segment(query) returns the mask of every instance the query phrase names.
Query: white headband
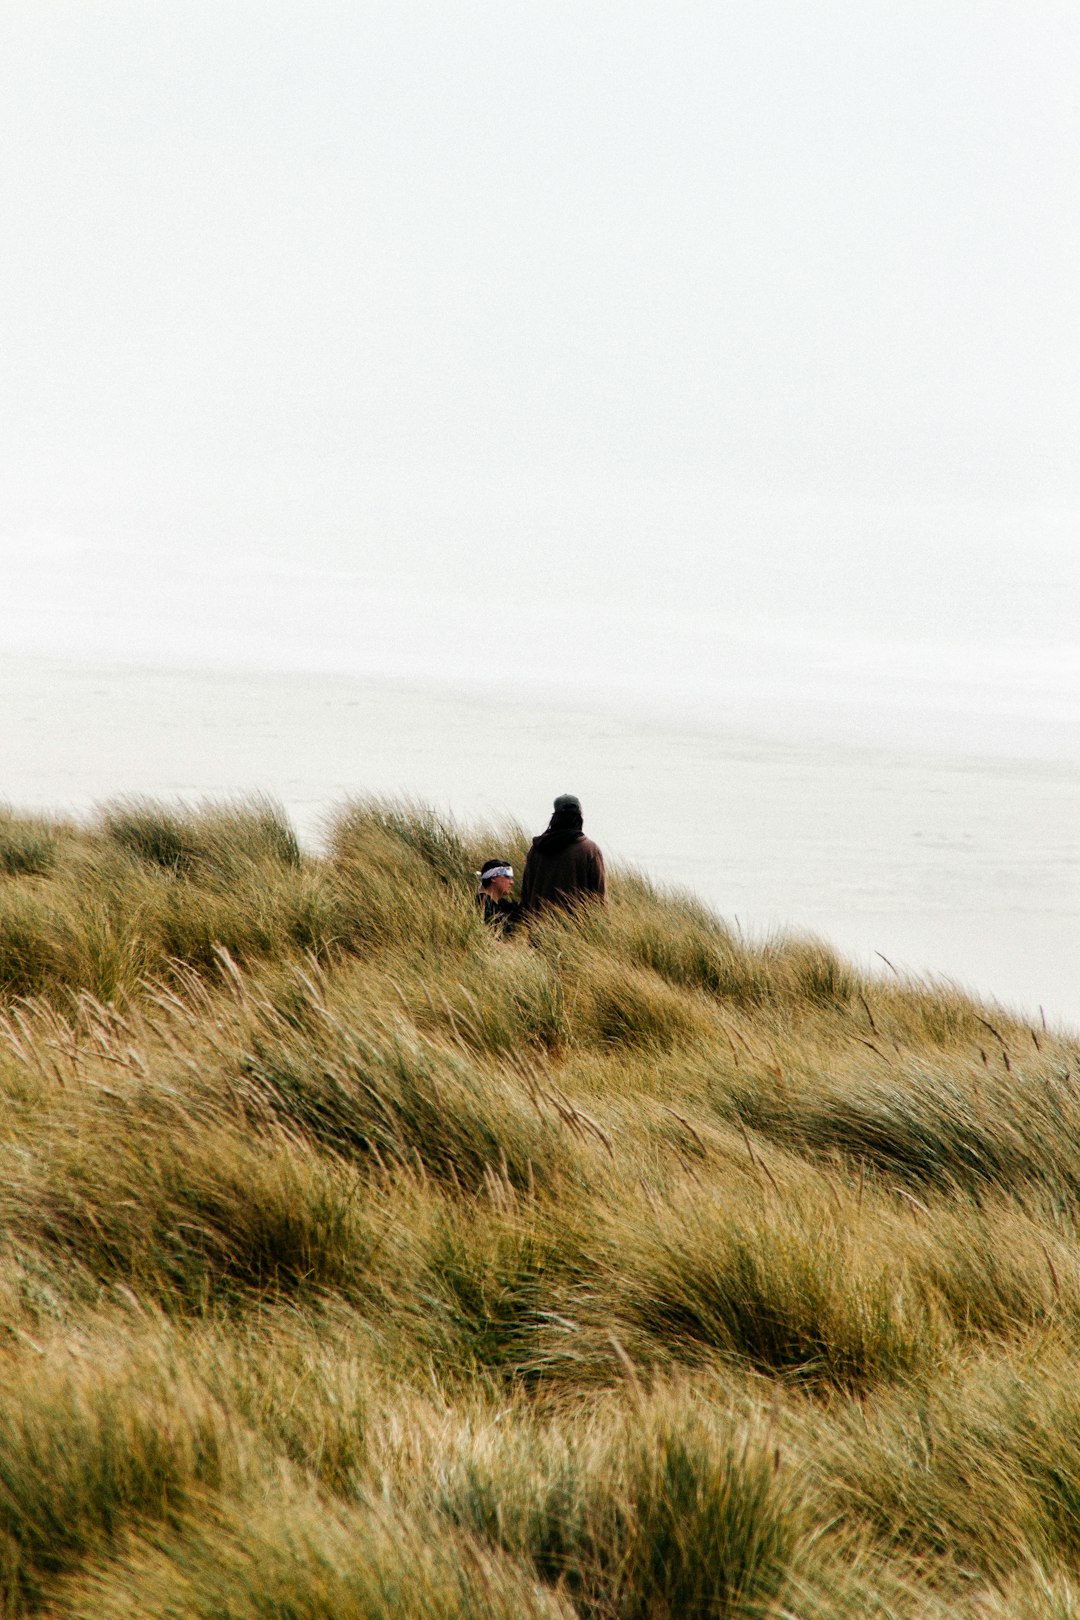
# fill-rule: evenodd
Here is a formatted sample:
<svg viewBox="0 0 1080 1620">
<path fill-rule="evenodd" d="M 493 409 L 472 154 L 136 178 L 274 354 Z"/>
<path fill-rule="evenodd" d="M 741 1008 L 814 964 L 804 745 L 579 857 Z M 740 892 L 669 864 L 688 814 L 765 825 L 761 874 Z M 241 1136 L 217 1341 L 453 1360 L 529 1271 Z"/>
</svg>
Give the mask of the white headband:
<svg viewBox="0 0 1080 1620">
<path fill-rule="evenodd" d="M 499 877 L 505 877 L 513 879 L 514 873 L 511 865 L 506 864 L 489 868 L 485 871 L 475 873 L 483 885 L 492 879 Z"/>
</svg>

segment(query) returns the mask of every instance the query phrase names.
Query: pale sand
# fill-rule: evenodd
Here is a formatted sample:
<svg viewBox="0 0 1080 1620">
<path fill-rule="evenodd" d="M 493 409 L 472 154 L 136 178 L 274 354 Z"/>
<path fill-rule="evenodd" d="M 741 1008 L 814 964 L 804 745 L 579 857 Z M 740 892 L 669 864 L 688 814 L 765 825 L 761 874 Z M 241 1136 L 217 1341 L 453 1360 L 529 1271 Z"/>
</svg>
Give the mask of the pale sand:
<svg viewBox="0 0 1080 1620">
<path fill-rule="evenodd" d="M 412 794 L 469 819 L 511 816 L 540 831 L 555 793 L 575 790 L 584 800 L 588 829 L 614 858 L 637 863 L 660 881 L 686 886 L 755 936 L 777 927 L 816 931 L 861 962 L 887 972 L 875 951 L 902 968 L 946 976 L 1009 1005 L 1080 1025 L 1080 766 L 1073 762 L 948 756 L 740 735 L 733 731 L 539 699 L 509 698 L 327 676 L 146 671 L 27 658 L 0 660 L 0 797 L 17 806 L 79 811 L 123 792 L 189 799 L 264 791 L 280 799 L 305 839 L 316 840 L 325 811 L 352 793 Z"/>
</svg>

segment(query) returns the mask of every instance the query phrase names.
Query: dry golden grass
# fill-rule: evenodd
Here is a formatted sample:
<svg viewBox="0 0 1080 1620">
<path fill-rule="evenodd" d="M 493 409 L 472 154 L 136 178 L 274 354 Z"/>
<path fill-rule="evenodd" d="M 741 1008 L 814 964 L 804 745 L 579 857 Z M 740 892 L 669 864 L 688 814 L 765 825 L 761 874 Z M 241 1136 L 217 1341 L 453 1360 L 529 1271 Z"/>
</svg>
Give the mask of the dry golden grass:
<svg viewBox="0 0 1080 1620">
<path fill-rule="evenodd" d="M 475 916 L 471 875 L 493 839 L 520 860 L 522 830 L 464 831 L 418 805 L 352 804 L 333 823 L 324 857 L 305 855 L 272 804 L 191 810 L 117 804 L 88 826 L 5 815 L 0 824 L 0 1606 L 11 1616 L 391 1617 L 654 1620 L 714 1616 L 1068 1617 L 1080 1613 L 1080 1236 L 1080 1060 L 1074 1038 L 968 1001 L 945 986 L 866 979 L 816 941 L 746 942 L 693 902 L 616 872 L 608 908 L 548 920 L 526 940 L 494 941 Z"/>
</svg>

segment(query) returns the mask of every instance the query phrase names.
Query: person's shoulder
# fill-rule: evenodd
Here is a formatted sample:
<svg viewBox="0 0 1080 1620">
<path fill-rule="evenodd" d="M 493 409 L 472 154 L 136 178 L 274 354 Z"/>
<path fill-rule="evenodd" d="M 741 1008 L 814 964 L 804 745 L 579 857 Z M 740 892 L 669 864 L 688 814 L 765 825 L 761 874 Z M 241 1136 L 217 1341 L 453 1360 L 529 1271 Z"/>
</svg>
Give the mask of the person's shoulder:
<svg viewBox="0 0 1080 1620">
<path fill-rule="evenodd" d="M 584 852 L 593 855 L 600 855 L 601 853 L 599 846 L 595 841 L 587 837 L 583 837 L 582 841 L 577 847 Z"/>
<path fill-rule="evenodd" d="M 504 897 L 498 903 L 497 914 L 494 920 L 496 928 L 504 938 L 510 937 L 518 928 L 522 915 L 521 903 L 517 900 L 509 897 Z"/>
</svg>

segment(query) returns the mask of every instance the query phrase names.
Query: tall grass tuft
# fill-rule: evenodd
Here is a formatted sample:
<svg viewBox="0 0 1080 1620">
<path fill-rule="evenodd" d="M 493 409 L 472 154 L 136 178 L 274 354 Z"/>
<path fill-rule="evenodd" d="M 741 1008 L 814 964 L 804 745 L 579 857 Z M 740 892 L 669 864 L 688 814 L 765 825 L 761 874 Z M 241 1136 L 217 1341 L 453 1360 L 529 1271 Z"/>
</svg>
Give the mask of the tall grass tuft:
<svg viewBox="0 0 1080 1620">
<path fill-rule="evenodd" d="M 527 839 L 514 824 L 478 829 L 408 802 L 355 800 L 330 821 L 322 854 L 301 850 L 280 808 L 253 798 L 230 806 L 115 803 L 86 823 L 0 816 L 0 1610 L 17 1617 L 425 1616 L 445 1620 L 704 1620 L 997 1620 L 1075 1613 L 1080 1552 L 1080 1050 L 1075 1039 L 935 983 L 866 976 L 814 939 L 748 939 L 692 900 L 613 869 L 607 906 L 547 917 L 508 941 L 486 931 L 473 901 L 475 868 L 493 852 L 520 863 Z"/>
<path fill-rule="evenodd" d="M 228 1415 L 185 1381 L 157 1368 L 149 1380 L 137 1382 L 132 1370 L 50 1357 L 7 1376 L 0 1387 L 0 1586 L 7 1613 L 35 1612 L 53 1580 L 114 1543 L 117 1533 L 130 1523 L 170 1523 L 201 1491 L 224 1486 L 233 1464 Z"/>
<path fill-rule="evenodd" d="M 0 876 L 32 876 L 48 872 L 55 864 L 64 830 L 57 823 L 41 818 L 19 816 L 0 807 Z"/>
<path fill-rule="evenodd" d="M 729 1428 L 710 1415 L 661 1392 L 628 1417 L 570 1429 L 570 1436 L 526 1430 L 524 1443 L 515 1437 L 465 1451 L 451 1468 L 440 1495 L 441 1510 L 457 1524 L 532 1565 L 540 1579 L 571 1594 L 577 1612 L 591 1620 L 661 1620 L 764 1613 L 785 1591 L 804 1530 L 803 1517 L 760 1438 Z"/>
</svg>

